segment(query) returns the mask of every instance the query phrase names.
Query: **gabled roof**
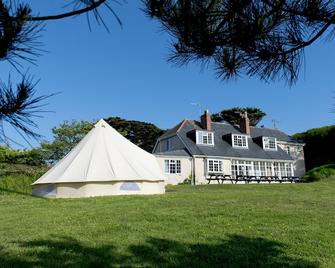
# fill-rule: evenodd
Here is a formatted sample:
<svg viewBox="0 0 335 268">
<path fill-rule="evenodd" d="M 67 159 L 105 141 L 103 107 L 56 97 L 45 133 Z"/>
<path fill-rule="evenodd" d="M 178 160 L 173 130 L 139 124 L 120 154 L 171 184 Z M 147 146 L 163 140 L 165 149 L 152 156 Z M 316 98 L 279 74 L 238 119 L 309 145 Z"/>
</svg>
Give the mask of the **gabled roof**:
<svg viewBox="0 0 335 268">
<path fill-rule="evenodd" d="M 172 135 L 175 135 L 183 126 L 186 122 L 187 121 L 189 120 L 185 119 L 183 120 L 175 126 L 173 128 L 169 129 L 159 137 L 159 139 L 163 139 L 168 137 Z"/>
<path fill-rule="evenodd" d="M 218 123 L 212 122 L 211 125 L 214 136 L 214 146 L 197 145 L 193 139 L 189 137 L 188 133 L 195 130 L 202 130 L 200 122 L 193 120 L 183 120 L 174 128 L 168 131 L 170 136 L 177 135 L 185 145 L 191 155 L 198 155 L 224 157 L 246 158 L 286 160 L 293 160 L 290 156 L 280 148 L 276 151 L 264 150 L 261 146 L 254 142 L 253 138 L 264 136 L 275 137 L 279 141 L 297 142 L 288 135 L 276 129 L 272 129 L 255 127 L 251 127 L 251 135 L 248 139 L 248 149 L 232 148 L 231 143 L 222 137 L 233 134 L 243 134 L 238 126 L 234 126 L 226 122 L 222 123 Z M 164 135 L 159 139 L 164 139 L 165 135 Z M 168 152 L 164 152 L 160 154 L 165 154 Z"/>
</svg>

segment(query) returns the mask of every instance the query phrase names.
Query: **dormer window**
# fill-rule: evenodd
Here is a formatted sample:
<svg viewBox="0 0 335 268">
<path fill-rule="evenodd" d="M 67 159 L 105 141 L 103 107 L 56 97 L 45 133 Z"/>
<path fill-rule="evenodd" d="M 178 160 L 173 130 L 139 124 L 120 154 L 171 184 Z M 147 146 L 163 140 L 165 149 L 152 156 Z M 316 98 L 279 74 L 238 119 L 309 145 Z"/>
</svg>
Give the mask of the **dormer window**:
<svg viewBox="0 0 335 268">
<path fill-rule="evenodd" d="M 277 145 L 276 138 L 274 137 L 264 137 L 262 138 L 263 142 L 263 149 L 266 150 L 277 150 Z"/>
<path fill-rule="evenodd" d="M 248 147 L 248 143 L 247 136 L 245 135 L 240 135 L 232 134 L 232 146 L 236 148 L 242 148 L 247 149 Z"/>
<path fill-rule="evenodd" d="M 197 131 L 196 134 L 196 143 L 202 145 L 214 145 L 214 136 L 212 132 L 202 131 Z"/>
</svg>

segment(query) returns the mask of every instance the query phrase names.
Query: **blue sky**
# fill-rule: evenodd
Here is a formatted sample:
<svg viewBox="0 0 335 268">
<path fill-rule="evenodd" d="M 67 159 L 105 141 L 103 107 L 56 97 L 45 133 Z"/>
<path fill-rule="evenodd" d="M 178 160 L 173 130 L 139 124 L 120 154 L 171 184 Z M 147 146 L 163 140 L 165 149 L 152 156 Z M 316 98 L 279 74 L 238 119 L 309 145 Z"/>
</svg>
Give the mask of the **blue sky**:
<svg viewBox="0 0 335 268">
<path fill-rule="evenodd" d="M 254 78 L 242 77 L 237 80 L 225 82 L 218 80 L 211 69 L 203 69 L 196 63 L 180 68 L 165 62 L 169 51 L 170 37 L 160 30 L 159 24 L 147 18 L 140 9 L 140 1 L 130 1 L 121 6 L 113 5 L 123 24 L 122 30 L 109 13 L 102 12 L 112 32 L 108 33 L 102 28 L 93 23 L 91 33 L 88 28 L 85 16 L 59 21 L 48 22 L 41 39 L 47 52 L 37 60 L 38 66 L 25 65 L 36 78 L 42 78 L 37 88 L 38 94 L 61 93 L 49 99 L 48 110 L 54 111 L 37 120 L 39 131 L 47 140 L 52 138 L 51 128 L 66 120 L 89 120 L 112 116 L 119 116 L 124 118 L 151 122 L 164 129 L 174 126 L 183 118 L 195 119 L 199 117 L 199 108 L 191 105 L 194 101 L 201 103 L 203 109 L 207 108 L 212 112 L 236 106 L 250 106 L 259 107 L 268 114 L 261 123 L 268 127 L 273 127 L 272 119 L 278 120 L 278 127 L 290 134 L 325 125 L 334 124 L 335 114 L 330 112 L 335 102 L 334 96 L 335 86 L 335 56 L 334 43 L 320 42 L 307 49 L 305 55 L 305 61 L 299 81 L 291 88 L 283 82 L 266 83 Z M 50 1 L 30 0 L 34 11 L 43 14 L 54 13 L 66 1 Z M 2 61 L 0 65 L 1 78 L 6 80 L 9 73 L 15 78 L 16 71 L 6 63 Z M 28 147 L 9 125 L 5 125 L 8 136 Z M 32 140 L 33 145 L 38 144 Z"/>
</svg>

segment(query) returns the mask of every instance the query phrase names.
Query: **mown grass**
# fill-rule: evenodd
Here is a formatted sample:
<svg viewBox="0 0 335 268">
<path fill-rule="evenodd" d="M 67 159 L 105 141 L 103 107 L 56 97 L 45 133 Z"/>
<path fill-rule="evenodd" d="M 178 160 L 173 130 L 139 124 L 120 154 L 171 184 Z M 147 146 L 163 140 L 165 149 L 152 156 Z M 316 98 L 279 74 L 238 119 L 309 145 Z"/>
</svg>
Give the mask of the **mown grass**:
<svg viewBox="0 0 335 268">
<path fill-rule="evenodd" d="M 116 267 L 121 266 L 154 267 L 335 267 L 335 178 L 308 184 L 232 185 L 214 185 L 196 186 L 184 185 L 168 187 L 166 195 L 156 196 L 126 196 L 63 200 L 51 200 L 29 196 L 31 177 L 0 177 L 0 267 Z"/>
</svg>

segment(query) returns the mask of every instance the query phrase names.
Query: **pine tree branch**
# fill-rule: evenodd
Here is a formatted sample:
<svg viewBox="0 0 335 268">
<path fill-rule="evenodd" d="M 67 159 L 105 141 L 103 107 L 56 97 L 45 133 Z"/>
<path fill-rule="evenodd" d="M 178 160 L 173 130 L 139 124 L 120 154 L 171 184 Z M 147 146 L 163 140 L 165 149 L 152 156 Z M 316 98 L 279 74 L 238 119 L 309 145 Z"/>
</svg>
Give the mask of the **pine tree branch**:
<svg viewBox="0 0 335 268">
<path fill-rule="evenodd" d="M 323 26 L 319 32 L 310 39 L 307 41 L 306 41 L 295 47 L 281 53 L 282 54 L 287 54 L 292 53 L 296 51 L 304 48 L 312 44 L 313 43 L 324 34 L 324 32 L 333 24 L 331 23 L 327 23 L 327 24 Z"/>
<path fill-rule="evenodd" d="M 289 13 L 296 16 L 305 17 L 303 18 L 309 19 L 309 16 L 304 12 L 294 9 L 290 8 L 286 3 L 283 3 L 283 6 L 280 7 L 280 10 L 284 12 Z M 333 15 L 331 18 L 323 17 L 322 16 L 318 17 L 316 15 L 315 20 L 325 23 L 335 24 L 335 18 Z M 273 8 L 273 9 L 277 9 L 279 7 L 275 4 L 271 3 L 271 1 L 267 0 L 262 0 L 263 3 Z"/>
<path fill-rule="evenodd" d="M 29 17 L 27 19 L 27 21 L 39 21 L 56 20 L 74 16 L 86 13 L 93 10 L 97 8 L 101 5 L 107 1 L 108 0 L 99 0 L 95 2 L 94 2 L 90 5 L 84 8 L 77 10 L 65 13 L 55 15 L 41 16 L 33 17 L 35 16 Z"/>
</svg>

